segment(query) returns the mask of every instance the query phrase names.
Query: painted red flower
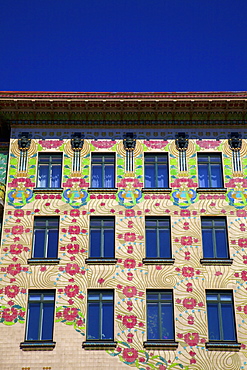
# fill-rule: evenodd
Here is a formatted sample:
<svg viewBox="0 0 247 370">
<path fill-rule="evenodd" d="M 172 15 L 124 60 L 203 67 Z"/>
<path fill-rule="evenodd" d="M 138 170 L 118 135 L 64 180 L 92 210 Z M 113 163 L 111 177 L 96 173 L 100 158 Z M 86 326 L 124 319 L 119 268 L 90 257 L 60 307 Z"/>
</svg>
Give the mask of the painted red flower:
<svg viewBox="0 0 247 370">
<path fill-rule="evenodd" d="M 25 211 L 21 210 L 18 209 L 14 211 L 14 216 L 17 217 L 23 217 L 24 216 L 24 212 Z"/>
<path fill-rule="evenodd" d="M 124 238 L 124 239 L 127 243 L 128 241 L 133 242 L 136 240 L 136 236 L 135 233 L 125 233 Z"/>
<path fill-rule="evenodd" d="M 105 280 L 106 279 L 100 278 L 98 280 L 99 285 L 100 284 L 102 284 Z"/>
<path fill-rule="evenodd" d="M 14 276 L 21 272 L 21 265 L 19 264 L 10 264 L 7 268 L 7 273 L 8 273 L 13 276 Z"/>
<path fill-rule="evenodd" d="M 18 286 L 14 285 L 11 286 L 9 285 L 5 287 L 5 293 L 9 298 L 13 298 L 18 294 L 20 290 Z"/>
<path fill-rule="evenodd" d="M 130 329 L 131 328 L 132 328 L 136 325 L 137 321 L 137 317 L 133 315 L 129 315 L 131 316 L 125 316 L 123 317 L 123 321 L 122 321 L 125 326 Z"/>
<path fill-rule="evenodd" d="M 76 308 L 68 308 L 68 307 L 64 309 L 63 314 L 64 318 L 69 321 L 75 321 L 73 320 L 77 317 L 78 309 Z"/>
<path fill-rule="evenodd" d="M 3 310 L 2 317 L 5 321 L 10 322 L 14 321 L 13 320 L 17 318 L 18 314 L 18 310 L 12 307 L 11 308 L 7 308 Z"/>
<path fill-rule="evenodd" d="M 185 298 L 183 301 L 183 306 L 187 309 L 192 309 L 196 306 L 197 302 L 194 298 Z"/>
<path fill-rule="evenodd" d="M 182 270 L 182 275 L 185 277 L 193 277 L 194 275 L 194 268 L 190 267 L 183 267 Z"/>
<path fill-rule="evenodd" d="M 79 253 L 79 244 L 68 244 L 67 247 L 67 252 L 71 254 L 75 254 Z"/>
<path fill-rule="evenodd" d="M 126 297 L 130 298 L 136 295 L 137 294 L 137 290 L 136 287 L 132 286 L 126 286 L 125 288 L 124 286 L 123 293 Z"/>
<path fill-rule="evenodd" d="M 199 334 L 197 333 L 188 333 L 184 335 L 184 341 L 190 346 L 196 346 L 199 342 Z"/>
<path fill-rule="evenodd" d="M 79 272 L 80 270 L 79 266 L 76 264 L 72 264 L 68 263 L 65 268 L 65 271 L 72 276 Z"/>
<path fill-rule="evenodd" d="M 185 236 L 181 237 L 181 241 L 180 239 L 181 244 L 185 246 L 186 245 L 191 245 L 192 243 L 192 237 L 190 236 Z"/>
<path fill-rule="evenodd" d="M 180 216 L 185 217 L 190 217 L 190 211 L 188 210 L 181 210 L 180 212 Z"/>
<path fill-rule="evenodd" d="M 241 279 L 245 281 L 247 281 L 247 271 L 242 271 L 241 274 Z"/>
<path fill-rule="evenodd" d="M 135 215 L 135 211 L 131 209 L 129 209 L 125 211 L 125 216 L 128 217 L 134 217 Z"/>
<path fill-rule="evenodd" d="M 123 351 L 123 357 L 125 361 L 129 362 L 133 362 L 137 359 L 138 355 L 138 351 L 136 349 L 132 348 L 125 348 Z"/>
<path fill-rule="evenodd" d="M 68 233 L 71 234 L 79 234 L 80 232 L 80 227 L 76 225 L 72 225 L 74 226 L 69 226 L 69 228 Z"/>
<path fill-rule="evenodd" d="M 127 268 L 135 268 L 136 264 L 135 260 L 133 259 L 126 259 L 124 262 L 124 267 Z"/>
<path fill-rule="evenodd" d="M 247 239 L 246 238 L 242 238 L 238 240 L 238 245 L 242 248 L 246 248 L 247 246 Z"/>
<path fill-rule="evenodd" d="M 159 368 L 159 370 L 166 370 L 168 368 L 166 366 L 162 365 L 160 365 Z"/>
<path fill-rule="evenodd" d="M 10 246 L 10 253 L 13 254 L 19 254 L 21 253 L 23 249 L 23 245 L 21 244 L 13 244 L 11 245 Z"/>
<path fill-rule="evenodd" d="M 247 216 L 247 212 L 244 210 L 237 210 L 236 213 L 237 217 L 246 217 Z"/>
<path fill-rule="evenodd" d="M 80 211 L 78 209 L 74 209 L 70 211 L 70 216 L 73 217 L 79 217 L 80 215 Z"/>
<path fill-rule="evenodd" d="M 17 234 L 22 234 L 24 231 L 24 229 L 22 225 L 15 225 L 17 226 L 13 226 L 12 229 L 12 234 L 16 235 Z"/>
<path fill-rule="evenodd" d="M 243 309 L 244 313 L 247 314 L 247 305 L 245 305 Z"/>
<path fill-rule="evenodd" d="M 79 286 L 75 285 L 69 285 L 67 286 L 66 286 L 64 290 L 66 295 L 71 298 L 75 296 L 79 293 Z"/>
</svg>

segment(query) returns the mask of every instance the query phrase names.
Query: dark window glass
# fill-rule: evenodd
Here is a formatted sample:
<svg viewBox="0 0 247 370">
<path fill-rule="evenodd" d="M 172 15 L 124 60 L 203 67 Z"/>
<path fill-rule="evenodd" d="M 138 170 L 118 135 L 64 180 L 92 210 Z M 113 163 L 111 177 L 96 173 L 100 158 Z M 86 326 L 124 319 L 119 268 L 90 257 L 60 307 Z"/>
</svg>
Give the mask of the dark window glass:
<svg viewBox="0 0 247 370">
<path fill-rule="evenodd" d="M 114 188 L 115 186 L 115 155 L 113 154 L 94 154 L 93 152 L 92 157 L 92 185 L 91 183 L 92 188 Z"/>
<path fill-rule="evenodd" d="M 168 159 L 167 154 L 156 154 L 158 155 L 150 154 L 145 154 L 144 161 L 145 159 L 145 187 L 148 188 L 168 188 Z"/>
<path fill-rule="evenodd" d="M 209 341 L 236 341 L 236 336 L 235 321 L 234 312 L 233 299 L 232 292 L 228 291 L 208 291 L 206 295 L 207 299 L 208 330 L 209 332 Z"/>
<path fill-rule="evenodd" d="M 151 341 L 152 340 L 174 340 L 174 329 L 173 306 L 173 298 L 172 291 L 160 290 L 161 291 L 152 290 L 154 291 L 148 290 L 147 293 L 147 339 Z"/>
<path fill-rule="evenodd" d="M 161 218 L 147 217 L 146 220 L 146 258 L 171 258 L 171 250 L 170 229 L 170 218 Z"/>
<path fill-rule="evenodd" d="M 90 222 L 90 258 L 114 258 L 115 252 L 115 235 L 114 218 L 112 217 L 101 218 L 95 217 L 91 217 Z"/>
<path fill-rule="evenodd" d="M 42 340 L 51 341 L 53 337 L 54 312 L 55 300 L 55 292 L 50 290 L 38 291 L 33 291 L 29 291 L 28 304 L 27 329 L 26 327 L 26 340 L 31 341 L 38 341 Z"/>
<path fill-rule="evenodd" d="M 58 217 L 34 217 L 34 230 L 33 249 L 32 258 L 57 258 L 58 248 L 58 229 L 59 221 Z"/>
<path fill-rule="evenodd" d="M 223 187 L 222 164 L 221 155 L 219 154 L 198 154 L 198 169 L 199 187 L 202 188 L 221 188 Z"/>
<path fill-rule="evenodd" d="M 60 188 L 61 186 L 62 164 L 62 154 L 44 154 L 40 153 L 38 159 L 38 178 L 37 187 L 40 188 Z"/>
<path fill-rule="evenodd" d="M 226 218 L 217 217 L 213 218 L 209 217 L 202 217 L 201 222 L 202 228 L 202 232 L 203 252 L 204 258 L 213 258 L 218 259 L 225 258 L 229 258 L 227 233 L 226 226 Z"/>
<path fill-rule="evenodd" d="M 89 290 L 88 295 L 87 325 L 87 340 L 113 340 L 114 334 L 114 323 L 113 319 L 114 315 L 114 294 L 113 290 Z"/>
</svg>

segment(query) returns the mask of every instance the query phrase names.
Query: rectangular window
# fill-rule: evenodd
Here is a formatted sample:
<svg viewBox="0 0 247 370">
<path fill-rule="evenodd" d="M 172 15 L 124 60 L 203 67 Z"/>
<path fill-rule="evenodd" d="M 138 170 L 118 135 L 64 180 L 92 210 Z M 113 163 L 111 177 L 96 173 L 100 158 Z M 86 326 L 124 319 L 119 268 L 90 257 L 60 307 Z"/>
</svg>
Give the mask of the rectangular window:
<svg viewBox="0 0 247 370">
<path fill-rule="evenodd" d="M 198 154 L 198 169 L 199 187 L 202 188 L 223 188 L 222 162 L 220 154 Z"/>
<path fill-rule="evenodd" d="M 170 227 L 170 220 L 167 216 L 167 218 L 146 217 L 146 258 L 171 258 L 171 248 Z"/>
<path fill-rule="evenodd" d="M 40 188 L 60 188 L 61 186 L 62 164 L 62 154 L 46 154 L 40 153 L 38 159 L 38 178 L 37 187 Z"/>
<path fill-rule="evenodd" d="M 92 188 L 114 188 L 115 186 L 115 155 L 113 154 L 103 154 L 93 153 L 92 156 L 92 180 L 91 184 Z"/>
<path fill-rule="evenodd" d="M 233 296 L 231 291 L 207 291 L 206 295 L 207 303 L 208 328 L 209 336 L 209 341 L 236 341 L 236 336 L 235 321 L 233 300 Z"/>
<path fill-rule="evenodd" d="M 87 340 L 99 340 L 103 341 L 108 340 L 113 340 L 114 336 L 114 290 L 89 290 L 88 293 L 87 321 Z"/>
<path fill-rule="evenodd" d="M 48 258 L 52 259 L 57 258 L 58 250 L 58 244 L 59 222 L 59 217 L 34 217 L 34 228 L 33 247 L 32 258 Z"/>
<path fill-rule="evenodd" d="M 41 291 L 29 290 L 28 303 L 27 325 L 26 330 L 26 341 L 52 341 L 53 337 L 54 314 L 55 300 L 55 291 L 51 290 L 45 290 Z"/>
<path fill-rule="evenodd" d="M 115 252 L 115 221 L 114 217 L 106 217 L 102 218 L 98 217 L 91 217 L 90 220 L 90 258 L 114 258 Z"/>
<path fill-rule="evenodd" d="M 168 158 L 167 154 L 145 154 L 144 160 L 145 164 L 145 188 L 168 188 Z"/>
<path fill-rule="evenodd" d="M 171 290 L 147 290 L 147 337 L 148 341 L 159 340 L 170 341 L 174 341 L 174 325 L 173 302 L 173 294 Z"/>
<path fill-rule="evenodd" d="M 229 258 L 229 253 L 227 233 L 226 223 L 226 219 L 223 217 L 202 217 L 201 220 L 202 231 L 203 253 L 203 258 L 220 259 Z"/>
</svg>

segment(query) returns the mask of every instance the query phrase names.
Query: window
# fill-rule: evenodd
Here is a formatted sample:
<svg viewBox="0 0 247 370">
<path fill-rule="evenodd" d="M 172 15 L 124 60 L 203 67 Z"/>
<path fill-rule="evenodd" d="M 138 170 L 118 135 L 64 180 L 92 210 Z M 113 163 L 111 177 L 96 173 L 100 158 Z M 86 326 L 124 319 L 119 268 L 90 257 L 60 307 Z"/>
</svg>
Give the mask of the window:
<svg viewBox="0 0 247 370">
<path fill-rule="evenodd" d="M 146 258 L 171 258 L 171 250 L 170 229 L 170 218 L 165 218 L 146 217 Z"/>
<path fill-rule="evenodd" d="M 32 258 L 41 259 L 47 258 L 48 259 L 53 259 L 57 258 L 58 248 L 58 233 L 59 217 L 34 217 L 34 232 L 33 247 Z"/>
<path fill-rule="evenodd" d="M 92 154 L 92 185 L 91 183 L 92 188 L 114 188 L 115 186 L 115 155 L 113 154 L 100 154 L 96 153 L 98 154 Z"/>
<path fill-rule="evenodd" d="M 55 292 L 52 290 L 48 290 L 40 291 L 30 290 L 28 300 L 28 311 L 26 333 L 26 341 L 52 341 L 53 337 L 54 311 L 55 301 Z"/>
<path fill-rule="evenodd" d="M 216 217 L 213 218 L 209 217 L 202 217 L 201 221 L 202 229 L 203 254 L 204 258 L 210 258 L 214 259 L 229 258 L 228 245 L 228 241 L 226 227 L 226 218 Z"/>
<path fill-rule="evenodd" d="M 231 291 L 207 291 L 206 295 L 207 303 L 208 328 L 209 336 L 209 341 L 236 341 L 235 319 L 234 315 L 233 300 L 233 296 Z"/>
<path fill-rule="evenodd" d="M 162 340 L 163 341 L 174 341 L 174 329 L 173 306 L 173 296 L 172 291 L 168 290 L 148 290 L 147 293 L 147 337 L 148 341 Z"/>
<path fill-rule="evenodd" d="M 61 186 L 62 163 L 62 154 L 39 154 L 38 163 L 38 180 L 37 187 L 40 188 L 60 188 Z"/>
<path fill-rule="evenodd" d="M 166 154 L 145 154 L 145 188 L 168 188 L 168 158 Z"/>
<path fill-rule="evenodd" d="M 103 218 L 95 217 L 91 217 L 90 222 L 90 258 L 114 258 L 115 252 L 115 244 L 114 217 L 107 217 Z"/>
<path fill-rule="evenodd" d="M 199 187 L 202 188 L 223 188 L 222 166 L 221 155 L 219 154 L 198 154 L 198 167 Z"/>
<path fill-rule="evenodd" d="M 113 340 L 114 334 L 114 319 L 113 321 L 114 313 L 114 294 L 113 290 L 89 290 L 88 293 L 87 323 L 87 341 L 96 340 L 105 341 Z"/>
</svg>

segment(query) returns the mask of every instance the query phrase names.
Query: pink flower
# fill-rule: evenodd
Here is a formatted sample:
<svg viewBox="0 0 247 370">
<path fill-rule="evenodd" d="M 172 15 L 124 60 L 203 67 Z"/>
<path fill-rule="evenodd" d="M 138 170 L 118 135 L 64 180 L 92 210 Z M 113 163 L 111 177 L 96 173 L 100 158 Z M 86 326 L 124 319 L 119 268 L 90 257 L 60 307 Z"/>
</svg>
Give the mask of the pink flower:
<svg viewBox="0 0 247 370">
<path fill-rule="evenodd" d="M 190 315 L 191 316 L 188 316 L 187 320 L 188 318 L 188 324 L 193 325 L 194 323 L 194 317 Z"/>
<path fill-rule="evenodd" d="M 126 362 L 133 362 L 137 359 L 138 355 L 138 351 L 136 349 L 132 348 L 125 348 L 123 351 L 123 357 Z"/>
<path fill-rule="evenodd" d="M 183 306 L 187 309 L 192 309 L 196 306 L 197 302 L 194 298 L 185 298 L 183 301 Z"/>
<path fill-rule="evenodd" d="M 24 229 L 22 225 L 15 225 L 17 226 L 13 226 L 12 229 L 12 234 L 16 235 L 17 234 L 22 234 L 24 231 Z"/>
<path fill-rule="evenodd" d="M 79 253 L 79 244 L 68 244 L 67 247 L 67 252 L 71 254 L 75 254 Z"/>
<path fill-rule="evenodd" d="M 76 264 L 72 264 L 68 263 L 65 268 L 66 273 L 70 274 L 72 276 L 79 272 L 80 270 L 79 266 Z"/>
<path fill-rule="evenodd" d="M 136 295 L 137 294 L 137 290 L 136 287 L 132 286 L 126 286 L 125 288 L 124 286 L 123 293 L 126 297 L 130 298 Z"/>
<path fill-rule="evenodd" d="M 193 277 L 194 275 L 194 268 L 190 267 L 183 267 L 182 270 L 182 275 L 185 277 Z"/>
<path fill-rule="evenodd" d="M 247 305 L 245 305 L 243 309 L 244 313 L 247 314 Z"/>
<path fill-rule="evenodd" d="M 241 279 L 245 281 L 247 281 L 247 271 L 242 271 L 241 274 Z"/>
<path fill-rule="evenodd" d="M 70 216 L 73 217 L 79 217 L 80 215 L 80 211 L 78 209 L 74 209 L 70 211 Z"/>
<path fill-rule="evenodd" d="M 190 351 L 189 354 L 189 355 L 193 357 L 197 354 L 193 351 Z"/>
<path fill-rule="evenodd" d="M 237 210 L 236 213 L 237 217 L 246 217 L 247 216 L 247 212 L 244 210 Z"/>
<path fill-rule="evenodd" d="M 13 276 L 14 276 L 21 272 L 21 265 L 19 264 L 10 264 L 7 268 L 7 273 L 8 273 Z"/>
<path fill-rule="evenodd" d="M 195 364 L 196 363 L 196 359 L 195 358 L 191 358 L 190 360 L 190 364 Z"/>
<path fill-rule="evenodd" d="M 75 321 L 73 320 L 77 317 L 78 309 L 76 308 L 65 308 L 63 312 L 63 315 L 66 320 L 71 321 Z"/>
<path fill-rule="evenodd" d="M 18 209 L 14 211 L 14 216 L 17 217 L 23 217 L 24 215 L 24 211 L 19 209 Z"/>
<path fill-rule="evenodd" d="M 125 211 L 125 216 L 128 217 L 134 217 L 135 215 L 135 211 L 131 209 Z"/>
<path fill-rule="evenodd" d="M 9 298 L 13 298 L 18 294 L 20 290 L 18 286 L 14 285 L 11 286 L 9 285 L 5 287 L 5 293 Z"/>
<path fill-rule="evenodd" d="M 140 357 L 139 360 L 141 362 L 146 362 L 146 359 L 144 357 Z"/>
<path fill-rule="evenodd" d="M 124 239 L 127 243 L 128 241 L 133 242 L 136 240 L 136 236 L 135 233 L 125 233 L 124 238 Z"/>
<path fill-rule="evenodd" d="M 80 232 L 80 227 L 76 225 L 72 225 L 74 226 L 69 226 L 69 228 L 68 233 L 71 234 L 79 234 Z"/>
<path fill-rule="evenodd" d="M 160 365 L 159 368 L 159 370 L 166 370 L 168 368 L 166 366 L 162 365 Z"/>
<path fill-rule="evenodd" d="M 185 217 L 190 217 L 190 211 L 188 210 L 181 210 L 180 212 L 180 216 Z"/>
<path fill-rule="evenodd" d="M 75 297 L 79 292 L 79 286 L 75 285 L 69 285 L 67 286 L 66 286 L 64 290 L 66 295 L 70 298 Z"/>
<path fill-rule="evenodd" d="M 46 266 L 41 266 L 40 269 L 41 272 L 43 272 L 47 270 Z"/>
<path fill-rule="evenodd" d="M 129 269 L 131 268 L 135 268 L 136 264 L 135 260 L 133 259 L 126 259 L 124 262 L 124 267 Z"/>
<path fill-rule="evenodd" d="M 185 236 L 181 237 L 181 241 L 180 239 L 181 244 L 185 246 L 186 245 L 191 245 L 192 243 L 192 237 L 190 236 Z"/>
<path fill-rule="evenodd" d="M 128 329 L 129 327 L 129 329 L 134 327 L 137 323 L 137 317 L 133 315 L 129 315 L 131 316 L 124 316 L 123 319 L 123 325 L 125 325 Z"/>
<path fill-rule="evenodd" d="M 242 248 L 246 248 L 247 246 L 247 239 L 246 238 L 242 238 L 238 240 L 238 245 Z"/>
<path fill-rule="evenodd" d="M 12 307 L 10 309 L 8 308 L 4 309 L 2 315 L 2 317 L 5 321 L 10 322 L 11 322 L 17 318 L 18 314 L 18 310 Z"/>
<path fill-rule="evenodd" d="M 11 245 L 10 246 L 10 253 L 13 254 L 19 254 L 21 253 L 23 249 L 23 245 L 21 244 L 13 244 Z"/>
<path fill-rule="evenodd" d="M 100 284 L 102 284 L 105 280 L 106 279 L 100 278 L 98 280 L 99 285 Z"/>
<path fill-rule="evenodd" d="M 197 333 L 188 333 L 184 335 L 184 341 L 190 346 L 196 346 L 199 342 L 199 334 Z"/>
</svg>

